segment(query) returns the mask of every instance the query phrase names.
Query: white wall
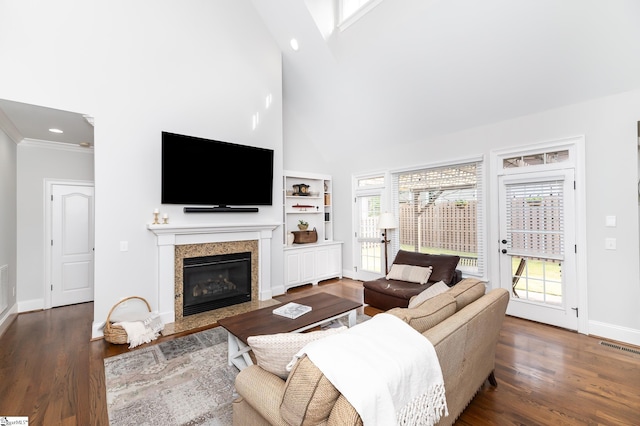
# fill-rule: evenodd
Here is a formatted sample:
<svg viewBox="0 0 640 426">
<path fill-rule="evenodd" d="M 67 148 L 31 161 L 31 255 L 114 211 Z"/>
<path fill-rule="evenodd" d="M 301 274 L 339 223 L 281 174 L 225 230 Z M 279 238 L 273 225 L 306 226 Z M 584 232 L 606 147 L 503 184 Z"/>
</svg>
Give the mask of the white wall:
<svg viewBox="0 0 640 426">
<path fill-rule="evenodd" d="M 16 310 L 16 296 L 13 291 L 16 285 L 16 238 L 16 168 L 17 144 L 0 129 L 0 266 L 8 265 L 8 289 L 4 289 L 0 288 L 0 291 L 6 291 L 7 302 L 7 306 L 3 311 L 0 307 L 0 325 L 8 312 Z"/>
<path fill-rule="evenodd" d="M 94 160 L 92 151 L 81 148 L 61 148 L 56 145 L 49 147 L 42 143 L 23 142 L 18 145 L 17 166 L 17 207 L 18 217 L 17 222 L 18 256 L 17 265 L 18 277 L 17 284 L 19 289 L 18 296 L 19 312 L 41 309 L 45 307 L 45 256 L 46 252 L 45 229 L 45 220 L 46 194 L 45 180 L 67 180 L 92 182 L 94 178 Z"/>
<path fill-rule="evenodd" d="M 282 81 L 280 52 L 248 0 L 191 0 L 176 2 L 168 0 L 114 1 L 85 2 L 80 0 L 63 0 L 52 5 L 43 0 L 29 2 L 7 1 L 0 3 L 0 50 L 8 63 L 21 63 L 20 67 L 3 67 L 0 71 L 0 93 L 7 99 L 91 114 L 95 119 L 96 248 L 94 324 L 104 321 L 111 306 L 123 297 L 134 295 L 145 297 L 153 307 L 157 306 L 157 284 L 156 239 L 146 228 L 155 207 L 169 214 L 171 223 L 234 222 L 280 222 L 281 191 L 274 191 L 274 207 L 261 207 L 258 214 L 232 214 L 184 215 L 180 206 L 160 206 L 160 135 L 162 130 L 275 149 L 275 186 L 280 187 L 282 168 Z M 273 265 L 282 265 L 281 251 L 282 237 L 275 234 L 274 239 Z M 282 266 L 272 268 L 272 281 L 282 281 Z M 259 111 L 261 116 L 260 126 L 252 131 L 252 116 Z M 120 241 L 129 241 L 129 252 L 119 252 Z M 271 108 L 265 109 L 265 99 L 270 93 L 274 99 Z"/>
<path fill-rule="evenodd" d="M 640 119 L 640 89 L 543 112 L 443 136 L 429 138 L 410 144 L 396 145 L 390 140 L 385 149 L 383 140 L 371 140 L 376 151 L 362 151 L 354 156 L 346 156 L 340 147 L 349 142 L 340 138 L 341 128 L 334 128 L 334 137 L 317 141 L 297 123 L 294 110 L 286 109 L 286 165 L 295 159 L 296 167 L 333 174 L 334 183 L 334 215 L 336 223 L 336 239 L 345 240 L 344 272 L 352 271 L 353 263 L 351 256 L 353 246 L 351 223 L 351 174 L 427 164 L 471 156 L 484 155 L 488 163 L 492 150 L 535 144 L 580 135 L 585 135 L 586 181 L 578 183 L 586 186 L 586 246 L 577 249 L 587 251 L 587 276 L 589 333 L 635 344 L 640 344 L 640 317 L 637 312 L 640 299 L 639 239 L 637 189 L 637 123 Z M 488 228 L 490 281 L 498 281 L 497 258 L 497 223 L 494 219 Z M 326 153 L 334 153 L 330 161 L 320 162 L 316 156 L 312 160 L 304 156 L 289 157 L 289 153 L 302 150 L 309 146 L 318 146 L 322 143 Z M 488 218 L 497 217 L 496 194 L 489 193 Z M 605 250 L 604 240 L 609 237 L 617 238 L 617 251 Z M 617 216 L 617 228 L 605 228 L 605 218 L 608 214 Z M 387 127 L 393 123 L 382 123 Z"/>
</svg>

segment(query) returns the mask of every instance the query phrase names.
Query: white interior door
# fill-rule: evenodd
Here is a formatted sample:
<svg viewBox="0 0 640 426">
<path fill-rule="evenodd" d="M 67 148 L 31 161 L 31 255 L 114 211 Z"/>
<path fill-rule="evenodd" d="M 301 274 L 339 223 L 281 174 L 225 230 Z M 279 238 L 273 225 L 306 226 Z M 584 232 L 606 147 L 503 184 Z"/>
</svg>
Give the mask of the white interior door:
<svg viewBox="0 0 640 426">
<path fill-rule="evenodd" d="M 380 209 L 381 197 L 379 192 L 372 194 L 360 195 L 356 196 L 355 238 L 356 242 L 354 245 L 355 262 L 356 270 L 354 276 L 355 279 L 366 281 L 376 279 L 384 274 L 383 249 L 382 242 L 382 236 L 379 229 L 377 229 L 377 221 L 380 214 Z"/>
<path fill-rule="evenodd" d="M 92 301 L 94 296 L 94 190 L 93 186 L 75 185 L 53 185 L 51 201 L 52 224 L 51 259 L 51 303 L 53 307 Z"/>
<path fill-rule="evenodd" d="M 499 177 L 500 227 L 500 268 L 501 286 L 509 290 L 511 297 L 507 314 L 573 330 L 578 328 L 576 269 L 574 173 L 572 169 L 561 170 L 508 175 Z"/>
</svg>

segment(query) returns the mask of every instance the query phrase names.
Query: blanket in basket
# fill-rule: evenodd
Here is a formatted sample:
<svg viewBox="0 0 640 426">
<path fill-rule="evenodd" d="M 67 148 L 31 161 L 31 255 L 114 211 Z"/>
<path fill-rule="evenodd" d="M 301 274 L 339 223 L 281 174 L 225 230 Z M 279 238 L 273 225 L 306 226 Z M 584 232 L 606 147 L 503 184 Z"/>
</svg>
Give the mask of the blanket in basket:
<svg viewBox="0 0 640 426">
<path fill-rule="evenodd" d="M 129 343 L 129 348 L 133 348 L 144 343 L 148 343 L 157 338 L 164 327 L 164 324 L 158 314 L 150 313 L 148 317 L 142 320 L 134 321 L 123 321 L 115 323 L 114 324 L 122 327 L 127 333 L 127 343 Z"/>
</svg>

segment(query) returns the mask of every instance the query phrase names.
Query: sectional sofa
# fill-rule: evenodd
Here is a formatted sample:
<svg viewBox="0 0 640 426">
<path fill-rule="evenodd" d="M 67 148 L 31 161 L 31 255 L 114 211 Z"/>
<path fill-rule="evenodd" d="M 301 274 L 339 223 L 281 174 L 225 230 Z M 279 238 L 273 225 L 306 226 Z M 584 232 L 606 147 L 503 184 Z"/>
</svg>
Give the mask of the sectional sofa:
<svg viewBox="0 0 640 426">
<path fill-rule="evenodd" d="M 417 330 L 433 344 L 441 367 L 446 393 L 448 416 L 442 418 L 438 424 L 452 425 L 487 379 L 497 387 L 494 371 L 496 346 L 510 295 L 505 289 L 495 289 L 485 294 L 485 283 L 475 279 L 467 278 L 443 293 L 439 294 L 412 308 L 396 308 L 387 312 L 400 318 Z M 282 378 L 263 369 L 259 364 L 250 366 L 240 372 L 235 380 L 238 397 L 233 404 L 233 425 L 291 425 L 296 424 L 361 425 L 362 421 L 355 409 L 307 357 L 302 357 L 287 378 Z"/>
</svg>

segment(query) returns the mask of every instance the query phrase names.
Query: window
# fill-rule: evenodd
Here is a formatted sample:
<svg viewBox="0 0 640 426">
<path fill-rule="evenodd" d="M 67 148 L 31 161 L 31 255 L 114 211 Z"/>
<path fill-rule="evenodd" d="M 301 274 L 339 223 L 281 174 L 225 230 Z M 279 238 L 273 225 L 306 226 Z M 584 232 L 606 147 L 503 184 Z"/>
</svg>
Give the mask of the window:
<svg viewBox="0 0 640 426">
<path fill-rule="evenodd" d="M 380 3 L 383 0 L 339 0 L 339 18 L 338 20 L 340 29 L 344 29 L 357 20 Z"/>
<path fill-rule="evenodd" d="M 396 215 L 399 219 L 399 231 L 396 235 L 397 241 L 393 241 L 393 251 L 403 250 L 436 254 L 452 254 L 459 255 L 461 259 L 458 268 L 467 274 L 484 276 L 484 238 L 482 161 L 478 160 L 463 163 L 398 172 L 393 174 L 393 193 Z"/>
</svg>

